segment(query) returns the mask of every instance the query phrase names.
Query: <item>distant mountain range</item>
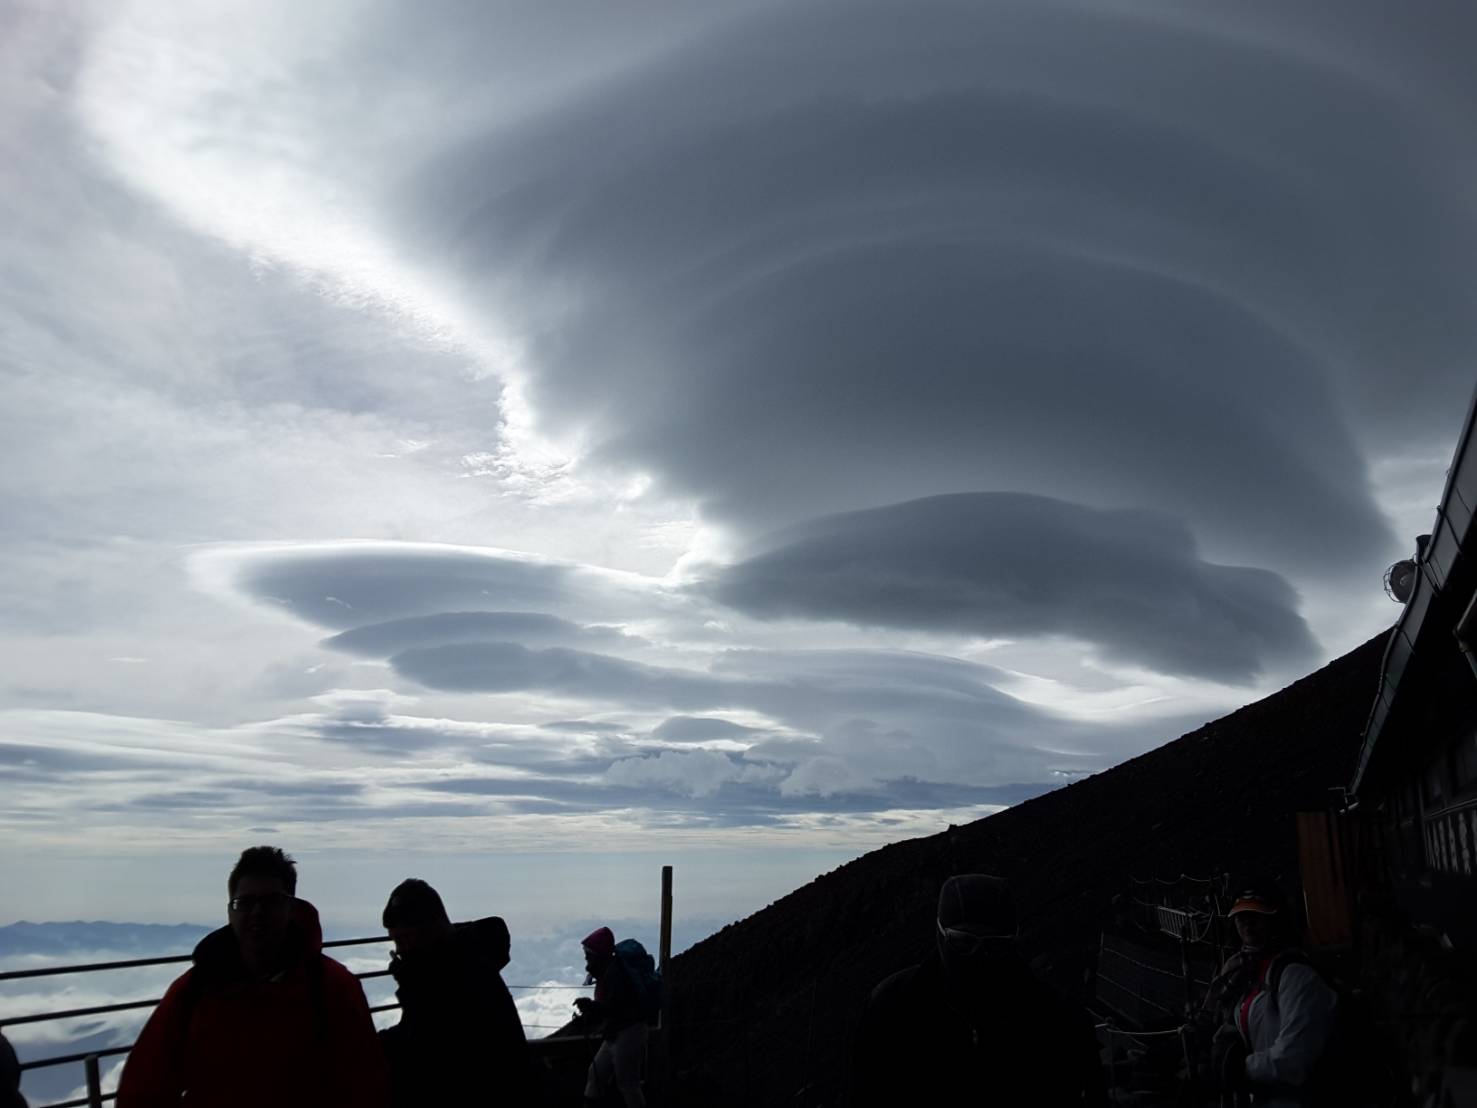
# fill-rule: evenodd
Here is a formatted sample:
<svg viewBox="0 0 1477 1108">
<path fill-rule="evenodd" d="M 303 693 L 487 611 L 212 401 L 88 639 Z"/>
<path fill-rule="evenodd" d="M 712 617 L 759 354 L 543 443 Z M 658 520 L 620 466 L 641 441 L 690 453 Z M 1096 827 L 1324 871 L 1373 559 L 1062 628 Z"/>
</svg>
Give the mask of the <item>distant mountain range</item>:
<svg viewBox="0 0 1477 1108">
<path fill-rule="evenodd" d="M 1022 949 L 1041 975 L 1069 996 L 1083 997 L 1113 897 L 1128 891 L 1130 877 L 1259 873 L 1297 884 L 1296 811 L 1327 809 L 1330 788 L 1347 784 L 1378 682 L 1385 634 L 1285 689 L 1109 770 L 945 833 L 889 845 L 824 875 L 738 924 L 729 925 L 673 960 L 675 1102 L 721 1108 L 760 1105 L 817 1108 L 841 1104 L 847 1037 L 870 989 L 885 976 L 923 958 L 932 946 L 938 889 L 946 876 L 962 872 L 991 872 L 1010 880 L 1022 917 Z"/>
<path fill-rule="evenodd" d="M 64 957 L 87 952 L 105 952 L 116 956 L 115 960 L 189 953 L 199 939 L 219 925 L 189 924 L 148 924 L 93 921 L 64 921 L 37 923 L 22 921 L 0 927 L 0 959 L 24 956 Z"/>
</svg>

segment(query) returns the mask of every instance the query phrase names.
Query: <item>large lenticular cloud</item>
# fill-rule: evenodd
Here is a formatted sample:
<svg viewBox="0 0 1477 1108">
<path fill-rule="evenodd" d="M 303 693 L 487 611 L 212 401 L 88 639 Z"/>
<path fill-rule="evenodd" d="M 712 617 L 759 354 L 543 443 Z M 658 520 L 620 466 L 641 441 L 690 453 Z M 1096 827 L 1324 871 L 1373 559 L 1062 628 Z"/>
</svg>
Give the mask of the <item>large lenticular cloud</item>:
<svg viewBox="0 0 1477 1108">
<path fill-rule="evenodd" d="M 1346 567 L 1391 541 L 1366 486 L 1363 445 L 1394 440 L 1464 388 L 1474 326 L 1456 290 L 1471 283 L 1473 224 L 1460 191 L 1473 151 L 1457 124 L 1472 87 L 1439 35 L 1391 34 L 1372 5 L 1309 6 L 1294 17 L 1270 6 L 1194 11 L 1144 4 L 1091 6 L 1033 3 L 784 6 L 717 29 L 539 114 L 528 126 L 472 131 L 414 176 L 403 193 L 402 228 L 525 330 L 529 393 L 541 425 L 697 498 L 709 516 L 749 530 L 936 493 L 1009 488 L 1108 507 L 1153 505 L 1185 518 L 1218 560 Z M 1443 13 L 1453 43 L 1472 17 Z M 1412 379 L 1391 404 L 1388 389 L 1398 367 Z"/>
</svg>

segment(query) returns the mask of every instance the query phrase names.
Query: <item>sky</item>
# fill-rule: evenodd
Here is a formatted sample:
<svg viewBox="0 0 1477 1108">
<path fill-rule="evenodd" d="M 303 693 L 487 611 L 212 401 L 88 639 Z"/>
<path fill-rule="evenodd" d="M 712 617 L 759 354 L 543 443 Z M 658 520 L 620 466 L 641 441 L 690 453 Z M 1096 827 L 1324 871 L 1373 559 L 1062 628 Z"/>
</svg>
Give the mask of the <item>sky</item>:
<svg viewBox="0 0 1477 1108">
<path fill-rule="evenodd" d="M 738 918 L 865 849 L 979 817 L 1115 764 L 1284 685 L 1392 624 L 1379 577 L 1430 526 L 1477 365 L 1477 211 L 1473 205 L 1476 12 L 1450 3 L 1086 1 L 567 3 L 0 0 L 0 870 L 8 874 L 0 918 L 176 922 L 219 919 L 230 861 L 252 842 L 280 843 L 303 861 L 302 889 L 334 926 L 370 931 L 389 888 L 410 872 L 435 879 L 473 916 L 499 911 L 534 929 L 577 918 L 651 918 L 660 865 L 676 864 L 679 914 Z"/>
</svg>

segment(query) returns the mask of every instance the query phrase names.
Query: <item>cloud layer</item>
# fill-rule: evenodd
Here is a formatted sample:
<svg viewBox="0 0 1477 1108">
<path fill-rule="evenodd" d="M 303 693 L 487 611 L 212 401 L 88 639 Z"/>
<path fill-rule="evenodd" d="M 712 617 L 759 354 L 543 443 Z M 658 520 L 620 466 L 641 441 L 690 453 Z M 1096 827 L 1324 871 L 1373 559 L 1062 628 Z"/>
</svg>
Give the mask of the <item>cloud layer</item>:
<svg viewBox="0 0 1477 1108">
<path fill-rule="evenodd" d="M 1103 511 L 1022 494 L 955 494 L 816 520 L 769 539 L 766 550 L 724 569 L 710 587 L 717 598 L 754 616 L 844 620 L 863 625 L 916 628 L 983 637 L 1058 635 L 1087 640 L 1111 657 L 1162 671 L 1236 682 L 1254 677 L 1266 662 L 1309 661 L 1315 656 L 1311 634 L 1296 611 L 1295 594 L 1284 579 L 1269 571 L 1211 565 L 1199 559 L 1189 530 L 1172 518 L 1144 511 Z"/>
<path fill-rule="evenodd" d="M 1329 41 L 1300 38 L 1266 11 L 1195 19 L 1148 4 L 1089 11 L 1072 4 L 991 4 L 777 8 L 717 30 L 522 127 L 492 127 L 458 143 L 405 185 L 403 222 L 413 236 L 458 259 L 460 277 L 523 323 L 530 400 L 547 429 L 591 443 L 595 456 L 645 468 L 722 520 L 750 529 L 945 492 L 1004 487 L 1098 505 L 1155 506 L 1185 519 L 1220 558 L 1341 566 L 1390 540 L 1366 484 L 1358 437 L 1395 433 L 1468 382 L 1449 356 L 1474 344 L 1456 289 L 1467 264 L 1441 243 L 1473 235 L 1455 188 L 1472 160 L 1453 130 L 1471 83 L 1420 63 L 1425 40 L 1384 42 L 1382 66 L 1360 73 L 1386 31 L 1365 4 Z M 1421 386 L 1394 411 L 1380 397 L 1393 358 L 1422 360 Z M 1321 32 L 1332 7 L 1308 13 Z"/>
</svg>

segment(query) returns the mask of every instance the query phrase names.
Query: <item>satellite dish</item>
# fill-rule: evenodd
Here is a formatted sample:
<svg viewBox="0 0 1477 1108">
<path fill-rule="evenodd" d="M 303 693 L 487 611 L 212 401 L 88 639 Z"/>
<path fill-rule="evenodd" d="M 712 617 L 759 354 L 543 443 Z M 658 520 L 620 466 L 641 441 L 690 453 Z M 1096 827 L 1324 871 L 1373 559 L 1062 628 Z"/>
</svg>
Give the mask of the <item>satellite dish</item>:
<svg viewBox="0 0 1477 1108">
<path fill-rule="evenodd" d="M 1417 566 L 1415 561 L 1407 559 L 1395 562 L 1385 572 L 1383 581 L 1385 591 L 1392 600 L 1404 604 L 1408 602 L 1413 593 L 1417 577 Z"/>
</svg>

